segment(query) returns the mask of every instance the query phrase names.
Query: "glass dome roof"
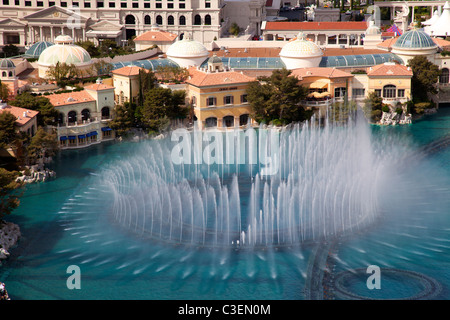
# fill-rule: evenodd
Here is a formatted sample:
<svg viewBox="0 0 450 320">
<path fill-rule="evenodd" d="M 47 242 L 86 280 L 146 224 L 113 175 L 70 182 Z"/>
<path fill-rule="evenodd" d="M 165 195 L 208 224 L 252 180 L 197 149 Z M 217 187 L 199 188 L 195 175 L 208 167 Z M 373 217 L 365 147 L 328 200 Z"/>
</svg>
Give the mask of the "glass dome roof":
<svg viewBox="0 0 450 320">
<path fill-rule="evenodd" d="M 415 29 L 406 32 L 398 38 L 393 47 L 396 48 L 412 49 L 429 48 L 435 47 L 437 46 L 429 35 L 422 31 Z"/>
<path fill-rule="evenodd" d="M 0 60 L 0 68 L 2 69 L 15 68 L 15 66 L 13 62 L 9 59 L 7 58 L 5 58 Z"/>
<path fill-rule="evenodd" d="M 52 42 L 44 41 L 40 41 L 35 43 L 25 52 L 25 55 L 33 57 L 38 58 L 40 55 L 46 48 L 51 46 L 54 45 Z"/>
</svg>

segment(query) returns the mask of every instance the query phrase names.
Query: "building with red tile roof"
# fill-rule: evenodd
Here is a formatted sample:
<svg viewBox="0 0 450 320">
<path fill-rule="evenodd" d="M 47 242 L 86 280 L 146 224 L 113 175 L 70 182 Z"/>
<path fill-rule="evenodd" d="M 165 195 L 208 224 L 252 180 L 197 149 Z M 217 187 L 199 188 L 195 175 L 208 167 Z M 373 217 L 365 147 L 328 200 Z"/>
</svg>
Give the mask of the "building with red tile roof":
<svg viewBox="0 0 450 320">
<path fill-rule="evenodd" d="M 16 124 L 19 131 L 27 133 L 30 137 L 34 136 L 34 135 L 37 130 L 37 116 L 39 113 L 38 111 L 7 105 L 7 103 L 0 102 L 0 113 L 6 112 L 10 113 L 16 117 Z"/>
</svg>

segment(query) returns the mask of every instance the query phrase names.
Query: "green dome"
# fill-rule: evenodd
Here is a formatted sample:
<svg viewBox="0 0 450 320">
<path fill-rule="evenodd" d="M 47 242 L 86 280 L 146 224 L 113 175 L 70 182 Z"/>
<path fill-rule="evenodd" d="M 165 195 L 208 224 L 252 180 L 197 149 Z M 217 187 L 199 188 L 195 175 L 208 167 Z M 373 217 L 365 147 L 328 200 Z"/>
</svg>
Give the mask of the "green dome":
<svg viewBox="0 0 450 320">
<path fill-rule="evenodd" d="M 1 69 L 10 68 L 15 68 L 15 65 L 14 64 L 10 59 L 6 58 L 5 59 L 1 59 L 0 62 L 0 67 Z"/>
<path fill-rule="evenodd" d="M 415 29 L 406 32 L 398 38 L 393 47 L 394 48 L 407 49 L 411 49 L 432 48 L 437 46 L 429 35 L 422 31 Z"/>
<path fill-rule="evenodd" d="M 47 48 L 54 45 L 52 42 L 44 41 L 40 41 L 35 43 L 24 53 L 28 56 L 38 58 L 43 51 Z"/>
</svg>

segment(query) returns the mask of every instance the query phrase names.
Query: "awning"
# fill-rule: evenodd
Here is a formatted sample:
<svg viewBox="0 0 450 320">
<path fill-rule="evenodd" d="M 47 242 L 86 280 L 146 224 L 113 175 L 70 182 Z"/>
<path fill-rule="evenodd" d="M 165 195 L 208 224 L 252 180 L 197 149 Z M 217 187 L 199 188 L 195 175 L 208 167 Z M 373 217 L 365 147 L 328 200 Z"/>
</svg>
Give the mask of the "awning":
<svg viewBox="0 0 450 320">
<path fill-rule="evenodd" d="M 98 135 L 97 131 L 92 131 L 94 132 L 90 132 L 90 136 L 94 136 Z"/>
<path fill-rule="evenodd" d="M 329 87 L 328 86 L 328 82 L 318 80 L 314 82 L 309 85 L 309 88 L 317 89 L 321 89 Z"/>
<path fill-rule="evenodd" d="M 111 131 L 112 129 L 108 127 L 102 127 L 101 130 L 104 131 Z"/>
<path fill-rule="evenodd" d="M 67 136 L 61 136 L 60 139 L 60 141 L 66 141 L 68 139 Z"/>
<path fill-rule="evenodd" d="M 76 140 L 76 136 L 68 136 L 68 139 L 71 140 Z"/>
<path fill-rule="evenodd" d="M 80 139 L 82 139 L 86 138 L 86 135 L 78 135 L 79 140 Z"/>
</svg>

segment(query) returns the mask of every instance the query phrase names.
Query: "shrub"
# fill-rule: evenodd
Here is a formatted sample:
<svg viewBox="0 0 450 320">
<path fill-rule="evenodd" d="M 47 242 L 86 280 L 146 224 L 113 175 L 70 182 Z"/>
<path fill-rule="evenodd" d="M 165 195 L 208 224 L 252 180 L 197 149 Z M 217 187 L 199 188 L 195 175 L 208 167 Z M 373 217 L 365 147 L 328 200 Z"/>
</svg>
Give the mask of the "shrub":
<svg viewBox="0 0 450 320">
<path fill-rule="evenodd" d="M 401 107 L 397 107 L 395 111 L 398 115 L 401 115 L 403 113 L 403 109 Z"/>
<path fill-rule="evenodd" d="M 389 113 L 390 111 L 390 110 L 389 106 L 385 105 L 383 105 L 382 110 L 384 112 Z"/>
</svg>

